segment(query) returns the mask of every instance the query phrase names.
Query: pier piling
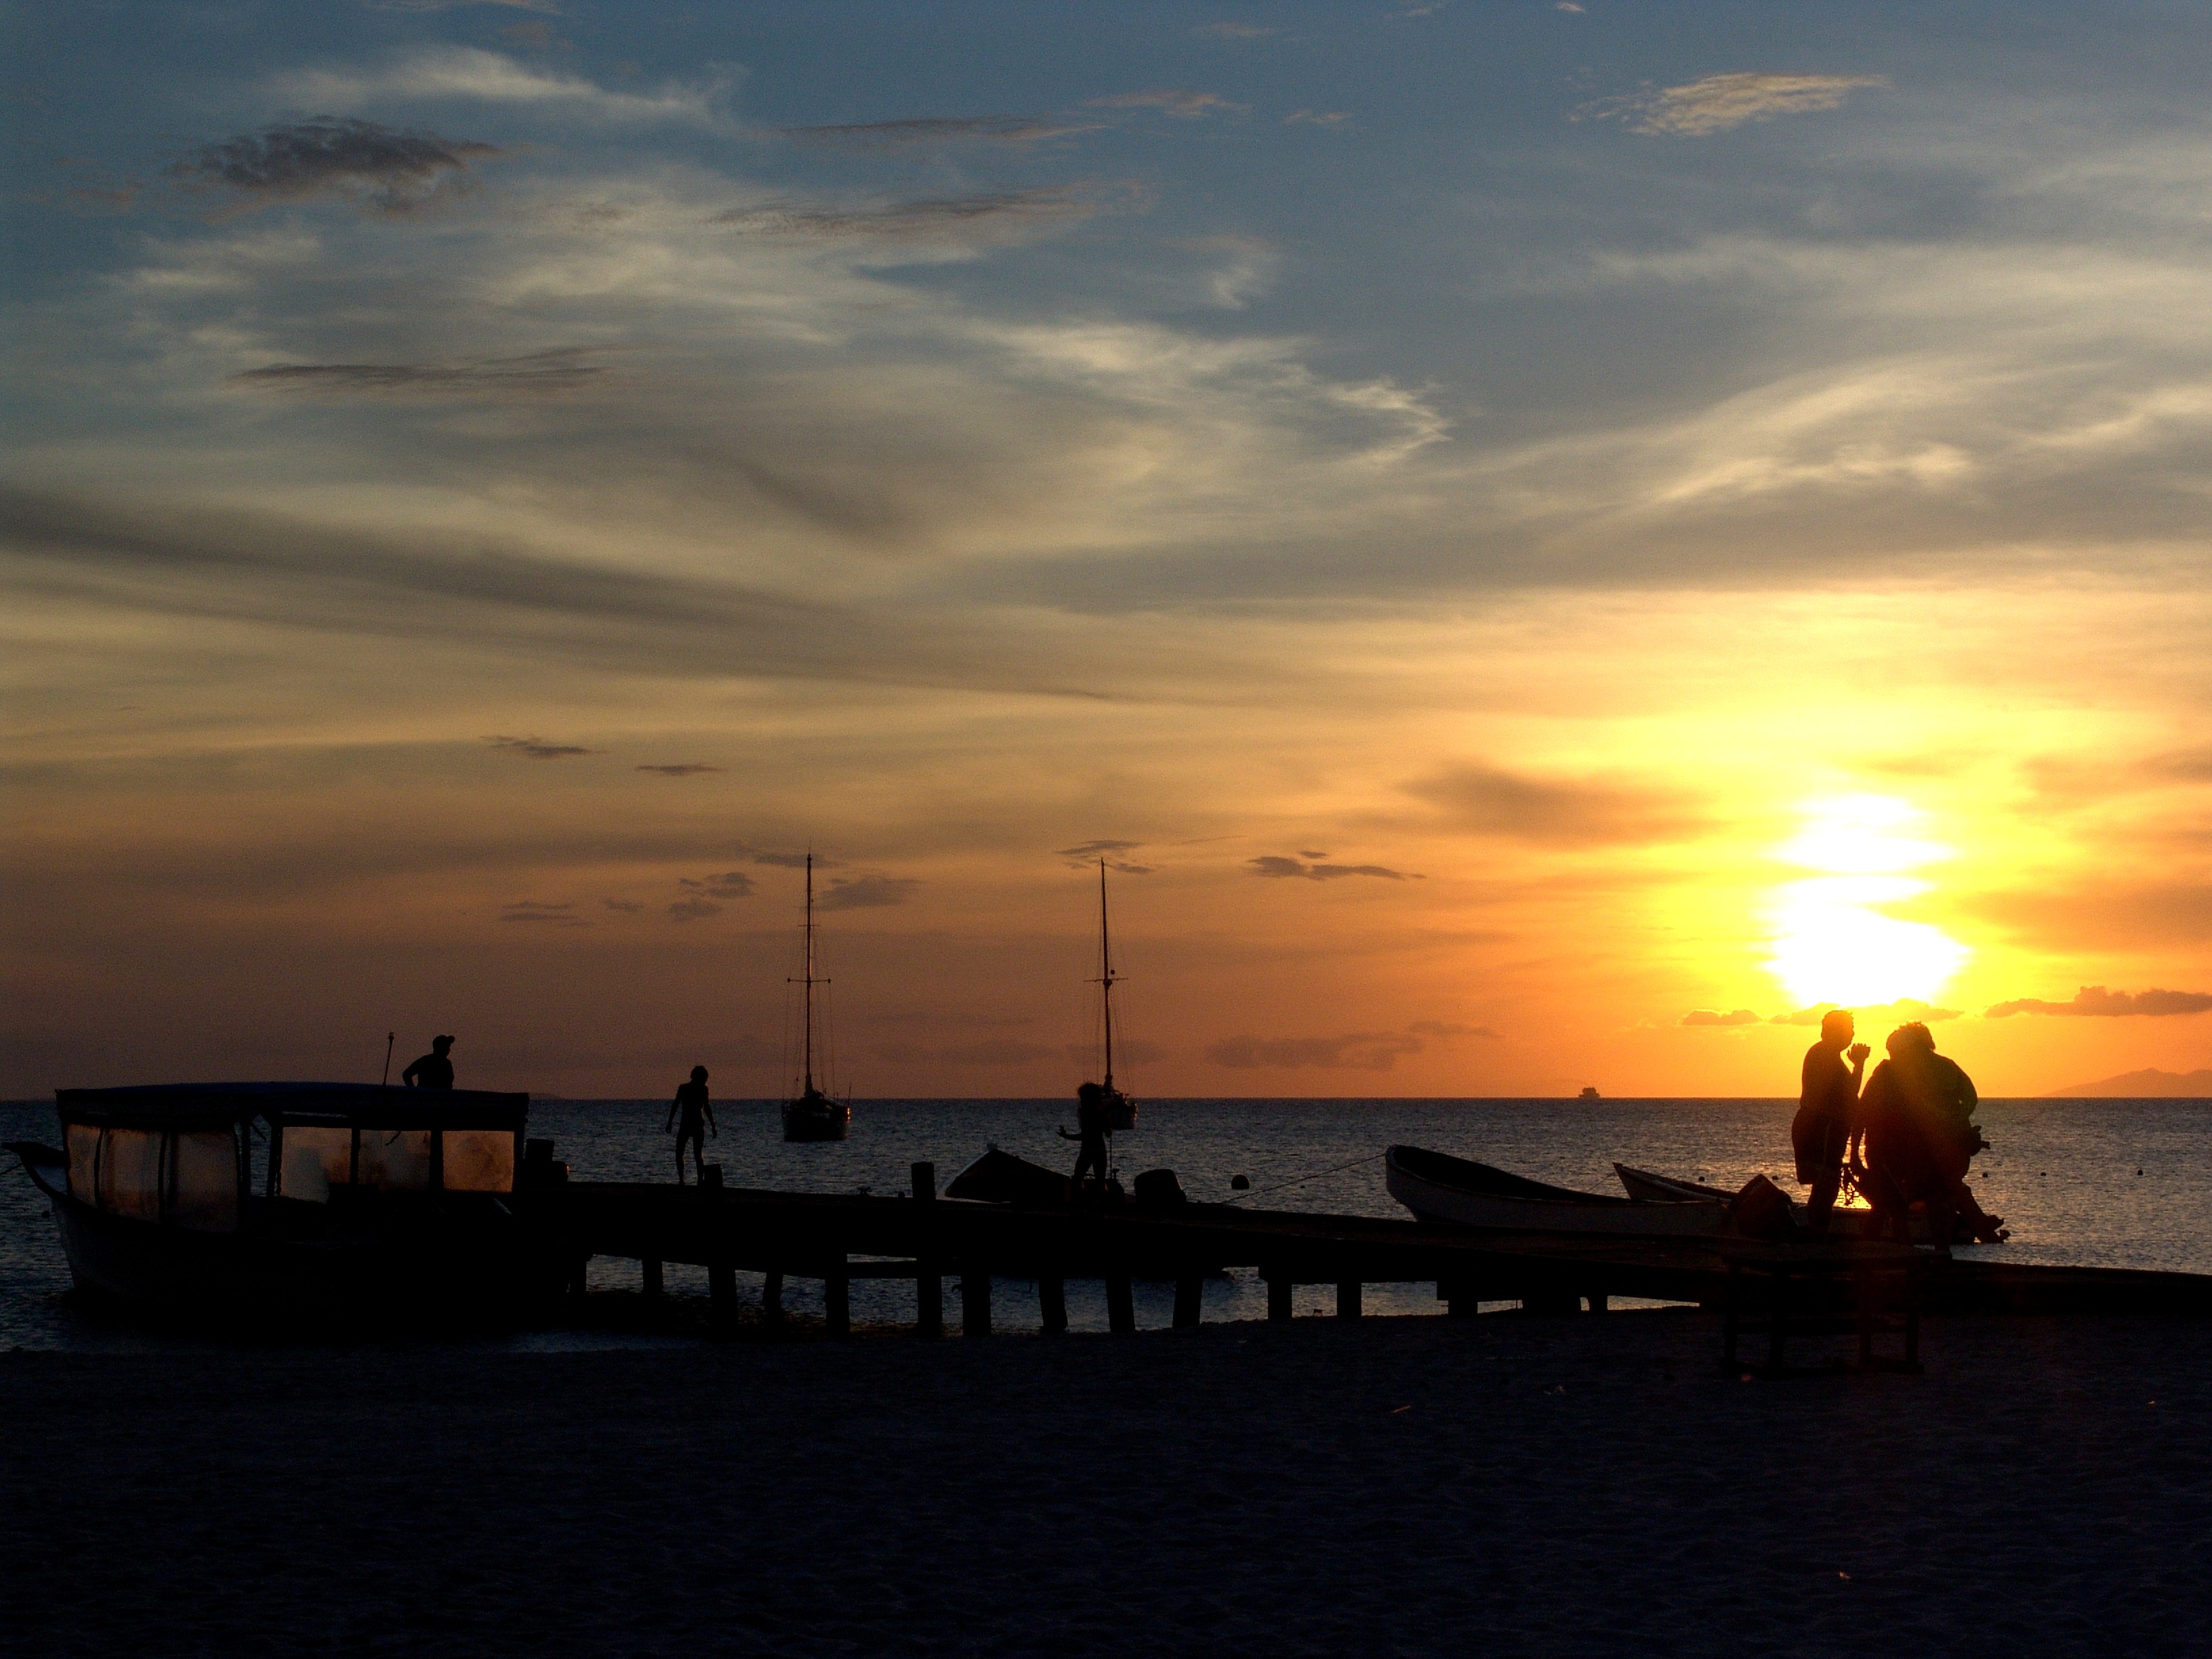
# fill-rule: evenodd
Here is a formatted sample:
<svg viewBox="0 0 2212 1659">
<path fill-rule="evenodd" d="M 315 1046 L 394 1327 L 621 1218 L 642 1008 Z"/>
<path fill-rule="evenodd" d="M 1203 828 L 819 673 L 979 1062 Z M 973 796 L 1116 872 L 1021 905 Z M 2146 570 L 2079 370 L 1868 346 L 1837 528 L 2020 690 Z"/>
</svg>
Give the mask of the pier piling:
<svg viewBox="0 0 2212 1659">
<path fill-rule="evenodd" d="M 1066 1332 L 1068 1323 L 1066 1312 L 1064 1279 L 1057 1274 L 1042 1276 L 1038 1280 L 1041 1322 L 1043 1334 L 1054 1334 Z"/>
<path fill-rule="evenodd" d="M 1197 1275 L 1185 1274 L 1176 1280 L 1173 1324 L 1176 1328 L 1194 1328 L 1201 1323 L 1203 1279 Z"/>
<path fill-rule="evenodd" d="M 664 1291 L 664 1264 L 659 1259 L 647 1257 L 641 1261 L 641 1291 L 643 1295 L 649 1297 L 661 1296 Z"/>
<path fill-rule="evenodd" d="M 1362 1282 L 1357 1279 L 1344 1279 L 1337 1283 L 1337 1316 L 1341 1319 L 1358 1319 L 1362 1315 Z"/>
<path fill-rule="evenodd" d="M 1134 1333 L 1135 1328 L 1132 1282 L 1127 1271 L 1109 1272 L 1106 1281 L 1109 1331 L 1115 1334 Z"/>
<path fill-rule="evenodd" d="M 1268 1317 L 1271 1322 L 1289 1320 L 1292 1317 L 1295 1285 L 1286 1275 L 1274 1274 L 1267 1279 Z"/>
<path fill-rule="evenodd" d="M 969 1337 L 982 1337 L 991 1334 L 991 1284 L 988 1272 L 963 1270 L 962 1277 L 963 1335 Z"/>
</svg>

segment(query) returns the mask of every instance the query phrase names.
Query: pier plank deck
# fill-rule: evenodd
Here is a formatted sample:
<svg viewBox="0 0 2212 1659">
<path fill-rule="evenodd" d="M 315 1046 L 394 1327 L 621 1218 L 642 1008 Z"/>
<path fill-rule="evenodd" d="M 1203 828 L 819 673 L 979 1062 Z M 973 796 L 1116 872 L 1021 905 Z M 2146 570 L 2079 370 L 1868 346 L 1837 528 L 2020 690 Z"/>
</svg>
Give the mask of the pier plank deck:
<svg viewBox="0 0 2212 1659">
<path fill-rule="evenodd" d="M 1719 1240 L 1489 1231 L 1404 1220 L 1200 1205 L 1153 1211 L 1044 1210 L 953 1200 L 577 1181 L 518 1193 L 517 1206 L 551 1259 L 574 1264 L 595 1255 L 708 1267 L 720 1283 L 734 1270 L 823 1280 L 836 1308 L 852 1279 L 915 1279 L 922 1328 L 941 1328 L 940 1301 L 927 1288 L 952 1276 L 975 1286 L 994 1277 L 1036 1280 L 1048 1327 L 1066 1278 L 1104 1277 L 1115 1310 L 1126 1305 L 1129 1277 L 1190 1283 L 1204 1273 L 1248 1267 L 1268 1283 L 1271 1316 L 1287 1316 L 1295 1285 L 1336 1286 L 1340 1316 L 1357 1317 L 1363 1284 L 1431 1282 L 1456 1311 L 1483 1302 L 1601 1310 L 1614 1297 L 1720 1304 L 1726 1294 L 1726 1265 Z M 2212 1276 L 1961 1259 L 1929 1263 L 1925 1306 L 1933 1312 L 2212 1313 Z M 1899 1248 L 1834 1243 L 1799 1248 L 1839 1256 Z M 1177 1322 L 1196 1322 L 1199 1297 L 1178 1294 Z M 969 1328 L 987 1331 L 988 1314 L 978 1306 Z"/>
</svg>

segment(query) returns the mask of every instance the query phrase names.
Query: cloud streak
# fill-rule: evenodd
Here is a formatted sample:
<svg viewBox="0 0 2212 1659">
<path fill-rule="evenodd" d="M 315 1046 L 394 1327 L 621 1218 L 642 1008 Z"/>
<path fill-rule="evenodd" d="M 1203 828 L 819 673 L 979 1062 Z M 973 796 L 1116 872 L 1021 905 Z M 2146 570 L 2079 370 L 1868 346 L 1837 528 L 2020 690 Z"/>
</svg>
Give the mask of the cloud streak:
<svg viewBox="0 0 2212 1659">
<path fill-rule="evenodd" d="M 387 215 L 416 211 L 437 191 L 456 188 L 476 161 L 502 153 L 499 146 L 479 141 L 446 138 L 432 133 L 400 131 L 366 120 L 325 116 L 240 136 L 209 146 L 171 167 L 169 175 L 189 185 L 224 190 L 247 206 L 334 197 L 350 198 Z"/>
<path fill-rule="evenodd" d="M 495 749 L 514 753 L 535 761 L 552 761 L 587 756 L 599 752 L 580 745 L 552 743 L 535 736 L 523 738 L 492 734 L 483 740 Z"/>
<path fill-rule="evenodd" d="M 1096 193 L 1061 188 L 1036 188 L 847 207 L 813 203 L 774 203 L 717 213 L 714 222 L 750 234 L 827 240 L 873 238 L 897 241 L 943 241 L 1006 240 L 1057 224 L 1079 222 L 1102 210 L 1103 202 Z"/>
<path fill-rule="evenodd" d="M 1097 130 L 1098 124 L 1042 115 L 997 114 L 969 117 L 934 117 L 761 129 L 765 135 L 805 143 L 864 150 L 879 150 L 975 142 L 1014 145 L 1031 144 Z"/>
<path fill-rule="evenodd" d="M 1738 72 L 1715 75 L 1680 85 L 1593 102 L 1580 107 L 1577 117 L 1623 120 L 1632 131 L 1649 135 L 1682 137 L 1706 137 L 1745 125 L 1786 115 L 1817 112 L 1838 108 L 1853 90 L 1888 86 L 1886 76 Z"/>
<path fill-rule="evenodd" d="M 2186 992 L 2154 988 L 2137 993 L 2110 990 L 2102 986 L 2084 986 L 2069 1001 L 2062 1002 L 2021 998 L 1996 1004 L 1986 1010 L 1984 1018 L 1995 1019 L 2027 1014 L 2081 1018 L 2172 1017 L 2192 1015 L 2212 1010 L 2212 993 Z"/>
<path fill-rule="evenodd" d="M 321 397 L 407 397 L 489 398 L 562 395 L 580 391 L 608 372 L 605 366 L 586 362 L 588 348 L 556 348 L 524 355 L 462 364 L 398 363 L 278 363 L 230 375 L 228 384 L 243 389 Z"/>
<path fill-rule="evenodd" d="M 1395 881 L 1408 879 L 1405 873 L 1380 865 L 1349 865 L 1323 862 L 1308 863 L 1298 859 L 1279 855 L 1263 855 L 1245 861 L 1250 873 L 1262 878 L 1297 879 L 1325 882 L 1352 877 L 1377 878 Z"/>
</svg>

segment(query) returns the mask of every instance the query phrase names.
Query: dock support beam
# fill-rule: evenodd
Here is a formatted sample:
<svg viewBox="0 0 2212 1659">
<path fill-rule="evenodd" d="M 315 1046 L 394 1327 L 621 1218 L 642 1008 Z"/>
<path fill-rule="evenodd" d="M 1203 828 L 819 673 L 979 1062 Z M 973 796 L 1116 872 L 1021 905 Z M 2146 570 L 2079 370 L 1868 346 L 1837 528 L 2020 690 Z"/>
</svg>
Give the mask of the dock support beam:
<svg viewBox="0 0 2212 1659">
<path fill-rule="evenodd" d="M 849 1277 L 842 1271 L 833 1271 L 824 1276 L 825 1315 L 828 1335 L 834 1339 L 848 1337 L 850 1330 L 849 1297 Z"/>
<path fill-rule="evenodd" d="M 916 1321 L 918 1335 L 939 1338 L 944 1332 L 942 1282 L 939 1267 L 929 1248 L 925 1227 L 916 1278 Z M 912 1197 L 916 1202 L 933 1203 L 937 1196 L 933 1163 L 923 1161 L 910 1165 L 910 1189 Z"/>
<path fill-rule="evenodd" d="M 1109 1331 L 1115 1334 L 1133 1333 L 1136 1328 L 1131 1279 L 1126 1268 L 1109 1272 L 1106 1280 Z"/>
<path fill-rule="evenodd" d="M 713 1315 L 717 1320 L 726 1322 L 733 1317 L 736 1305 L 735 1269 L 726 1263 L 715 1263 L 709 1266 L 710 1305 Z"/>
<path fill-rule="evenodd" d="M 656 1258 L 645 1258 L 641 1263 L 641 1293 L 647 1297 L 655 1297 L 663 1294 L 665 1280 L 663 1261 Z"/>
<path fill-rule="evenodd" d="M 1357 1279 L 1339 1280 L 1337 1286 L 1337 1316 L 1341 1319 L 1358 1319 L 1361 1316 L 1362 1282 Z"/>
<path fill-rule="evenodd" d="M 1173 1326 L 1179 1329 L 1197 1328 L 1201 1322 L 1203 1279 L 1197 1275 L 1185 1274 L 1176 1279 Z"/>
<path fill-rule="evenodd" d="M 1267 1316 L 1270 1321 L 1287 1322 L 1292 1318 L 1295 1285 L 1286 1274 L 1267 1278 Z"/>
<path fill-rule="evenodd" d="M 1045 1334 L 1062 1334 L 1068 1328 L 1064 1279 L 1057 1274 L 1040 1277 L 1038 1283 L 1042 1328 Z"/>
<path fill-rule="evenodd" d="M 763 1317 L 769 1319 L 780 1319 L 782 1314 L 782 1296 L 784 1285 L 784 1274 L 781 1270 L 769 1272 L 764 1275 L 762 1305 Z"/>
<path fill-rule="evenodd" d="M 969 1337 L 988 1336 L 991 1333 L 990 1277 L 987 1271 L 964 1270 L 962 1278 L 963 1317 L 963 1335 Z"/>
<path fill-rule="evenodd" d="M 1447 1316 L 1453 1318 L 1470 1318 L 1479 1314 L 1479 1299 L 1470 1286 L 1456 1281 L 1440 1281 L 1437 1287 L 1438 1299 L 1445 1303 Z"/>
</svg>

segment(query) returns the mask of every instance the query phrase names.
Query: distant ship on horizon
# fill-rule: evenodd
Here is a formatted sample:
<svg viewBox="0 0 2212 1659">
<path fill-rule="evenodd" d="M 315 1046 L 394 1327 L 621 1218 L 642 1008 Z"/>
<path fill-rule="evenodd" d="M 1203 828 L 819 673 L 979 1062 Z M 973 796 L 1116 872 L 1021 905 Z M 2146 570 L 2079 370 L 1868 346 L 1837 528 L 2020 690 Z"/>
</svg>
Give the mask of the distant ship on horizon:
<svg viewBox="0 0 2212 1659">
<path fill-rule="evenodd" d="M 1598 1090 L 1594 1085 L 1585 1085 L 1580 1091 L 1577 1099 L 1586 1102 L 1593 1102 L 1601 1100 L 1601 1097 Z"/>
</svg>

